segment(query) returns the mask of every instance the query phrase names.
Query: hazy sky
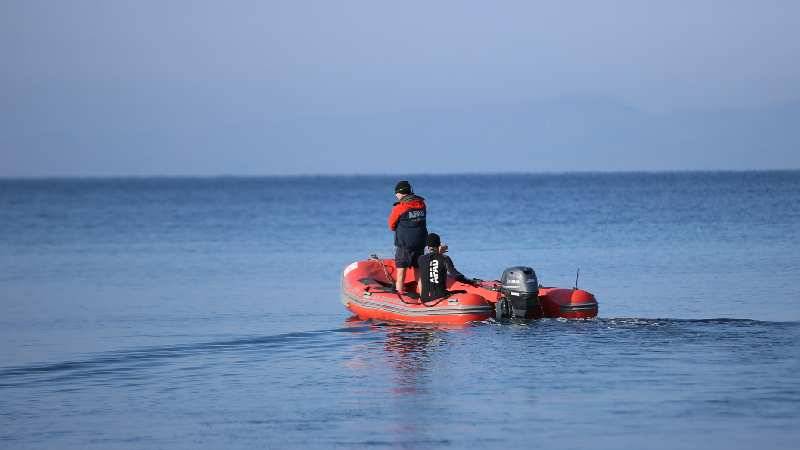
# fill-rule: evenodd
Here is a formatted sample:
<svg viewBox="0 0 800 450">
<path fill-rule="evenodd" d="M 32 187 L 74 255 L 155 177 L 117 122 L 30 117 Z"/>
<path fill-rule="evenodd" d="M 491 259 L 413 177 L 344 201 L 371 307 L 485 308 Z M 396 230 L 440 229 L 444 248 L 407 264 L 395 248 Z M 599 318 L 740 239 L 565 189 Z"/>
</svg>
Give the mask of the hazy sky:
<svg viewBox="0 0 800 450">
<path fill-rule="evenodd" d="M 413 166 L 392 166 L 396 154 L 381 154 L 375 140 L 360 142 L 357 124 L 322 145 L 315 139 L 320 121 L 357 117 L 391 118 L 420 111 L 481 110 L 567 98 L 600 100 L 652 115 L 673 115 L 689 110 L 763 110 L 800 101 L 800 2 L 796 1 L 512 1 L 282 1 L 62 1 L 4 0 L 0 2 L 0 147 L 0 176 L 49 175 L 279 173 L 382 172 L 413 171 Z M 655 154 L 651 162 L 640 157 L 640 165 L 591 164 L 583 170 L 714 168 L 714 159 L 702 164 L 663 163 Z M 473 161 L 454 170 L 479 170 L 489 156 L 485 147 L 466 151 L 441 146 L 438 151 Z M 752 167 L 779 167 L 783 153 L 766 165 L 754 148 Z M 583 147 L 585 161 L 604 161 L 589 144 Z M 555 154 L 545 168 L 570 170 Z M 708 149 L 726 169 L 725 148 Z M 413 128 L 403 142 L 414 147 Z M 286 131 L 286 122 L 297 128 L 296 136 Z M 368 155 L 379 162 L 358 165 Z M 785 163 L 800 168 L 797 157 Z M 537 160 L 549 157 L 539 149 Z M 629 149 L 639 155 L 648 149 Z"/>
</svg>

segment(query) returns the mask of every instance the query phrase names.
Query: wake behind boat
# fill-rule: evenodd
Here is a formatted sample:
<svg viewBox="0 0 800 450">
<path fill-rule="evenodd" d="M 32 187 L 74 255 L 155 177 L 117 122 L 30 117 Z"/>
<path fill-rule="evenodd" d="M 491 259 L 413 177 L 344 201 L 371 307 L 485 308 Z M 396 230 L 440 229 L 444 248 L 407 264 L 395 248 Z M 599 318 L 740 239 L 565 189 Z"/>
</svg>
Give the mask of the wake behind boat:
<svg viewBox="0 0 800 450">
<path fill-rule="evenodd" d="M 418 323 L 460 324 L 485 320 L 491 317 L 500 320 L 511 318 L 534 319 L 545 317 L 556 318 L 581 319 L 596 317 L 598 313 L 598 304 L 593 294 L 578 288 L 546 287 L 539 285 L 534 269 L 520 266 L 506 269 L 499 280 L 490 281 L 475 279 L 471 282 L 460 282 L 449 276 L 447 282 L 448 295 L 431 301 L 422 302 L 415 292 L 415 268 L 405 270 L 403 281 L 408 288 L 407 293 L 401 294 L 394 289 L 397 270 L 394 259 L 381 259 L 374 256 L 368 259 L 354 262 L 344 269 L 342 281 L 342 303 L 362 320 L 396 321 Z"/>
</svg>

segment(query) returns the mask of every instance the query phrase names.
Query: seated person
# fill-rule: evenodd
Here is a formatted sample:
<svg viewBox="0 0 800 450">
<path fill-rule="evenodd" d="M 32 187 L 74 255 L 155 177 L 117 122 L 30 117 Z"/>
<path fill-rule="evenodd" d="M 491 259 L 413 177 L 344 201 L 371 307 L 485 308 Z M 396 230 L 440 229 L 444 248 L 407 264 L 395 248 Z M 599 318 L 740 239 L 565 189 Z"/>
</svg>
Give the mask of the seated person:
<svg viewBox="0 0 800 450">
<path fill-rule="evenodd" d="M 418 291 L 420 298 L 423 302 L 437 299 L 449 296 L 452 292 L 447 291 L 447 279 L 448 275 L 454 277 L 457 282 L 469 283 L 469 280 L 455 268 L 452 261 L 448 256 L 444 254 L 448 249 L 447 245 L 442 245 L 439 235 L 433 233 L 429 233 L 426 239 L 426 246 L 429 252 L 418 257 L 418 268 L 419 272 L 418 285 Z"/>
</svg>

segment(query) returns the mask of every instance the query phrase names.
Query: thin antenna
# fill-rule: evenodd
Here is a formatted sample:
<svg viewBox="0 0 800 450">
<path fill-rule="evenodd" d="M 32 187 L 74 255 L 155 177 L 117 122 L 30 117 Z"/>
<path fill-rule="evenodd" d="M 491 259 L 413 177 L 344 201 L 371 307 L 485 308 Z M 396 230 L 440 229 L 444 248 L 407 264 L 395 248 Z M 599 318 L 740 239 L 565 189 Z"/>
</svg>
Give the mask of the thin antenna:
<svg viewBox="0 0 800 450">
<path fill-rule="evenodd" d="M 578 288 L 578 282 L 580 270 L 579 267 L 577 268 L 575 284 L 574 289 L 577 290 Z"/>
</svg>

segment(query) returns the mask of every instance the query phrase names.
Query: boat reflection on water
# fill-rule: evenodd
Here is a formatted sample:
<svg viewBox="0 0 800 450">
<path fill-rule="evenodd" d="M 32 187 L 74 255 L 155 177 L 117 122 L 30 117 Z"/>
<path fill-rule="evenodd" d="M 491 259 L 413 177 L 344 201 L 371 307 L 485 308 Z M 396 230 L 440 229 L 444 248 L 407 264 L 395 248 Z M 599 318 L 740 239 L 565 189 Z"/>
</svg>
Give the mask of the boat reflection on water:
<svg viewBox="0 0 800 450">
<path fill-rule="evenodd" d="M 436 348 L 446 344 L 446 338 L 444 333 L 435 327 L 403 324 L 394 324 L 385 326 L 386 336 L 384 347 L 386 351 L 387 362 L 395 371 L 395 386 L 392 391 L 396 394 L 414 394 L 421 390 L 425 390 L 429 382 L 429 370 L 431 363 L 431 357 Z"/>
<path fill-rule="evenodd" d="M 354 316 L 346 321 L 346 326 L 356 327 L 360 332 L 370 335 L 368 342 L 351 348 L 352 355 L 348 365 L 356 374 L 356 378 L 364 380 L 360 385 L 362 389 L 356 391 L 364 403 L 358 403 L 361 409 L 368 411 L 377 419 L 369 425 L 374 433 L 382 433 L 398 448 L 419 448 L 447 446 L 452 442 L 442 437 L 441 422 L 434 420 L 421 420 L 418 416 L 421 407 L 430 414 L 443 417 L 447 415 L 447 403 L 441 400 L 441 378 L 449 372 L 451 367 L 446 354 L 454 342 L 455 333 L 469 332 L 470 325 L 449 326 L 445 325 L 428 325 L 363 321 Z"/>
<path fill-rule="evenodd" d="M 385 366 L 392 368 L 394 382 L 390 392 L 397 394 L 414 394 L 426 391 L 431 376 L 430 371 L 433 356 L 437 350 L 446 347 L 448 331 L 462 330 L 469 327 L 468 325 L 429 325 L 363 321 L 354 316 L 347 320 L 347 325 L 367 325 L 371 331 L 384 334 L 383 345 Z"/>
</svg>

